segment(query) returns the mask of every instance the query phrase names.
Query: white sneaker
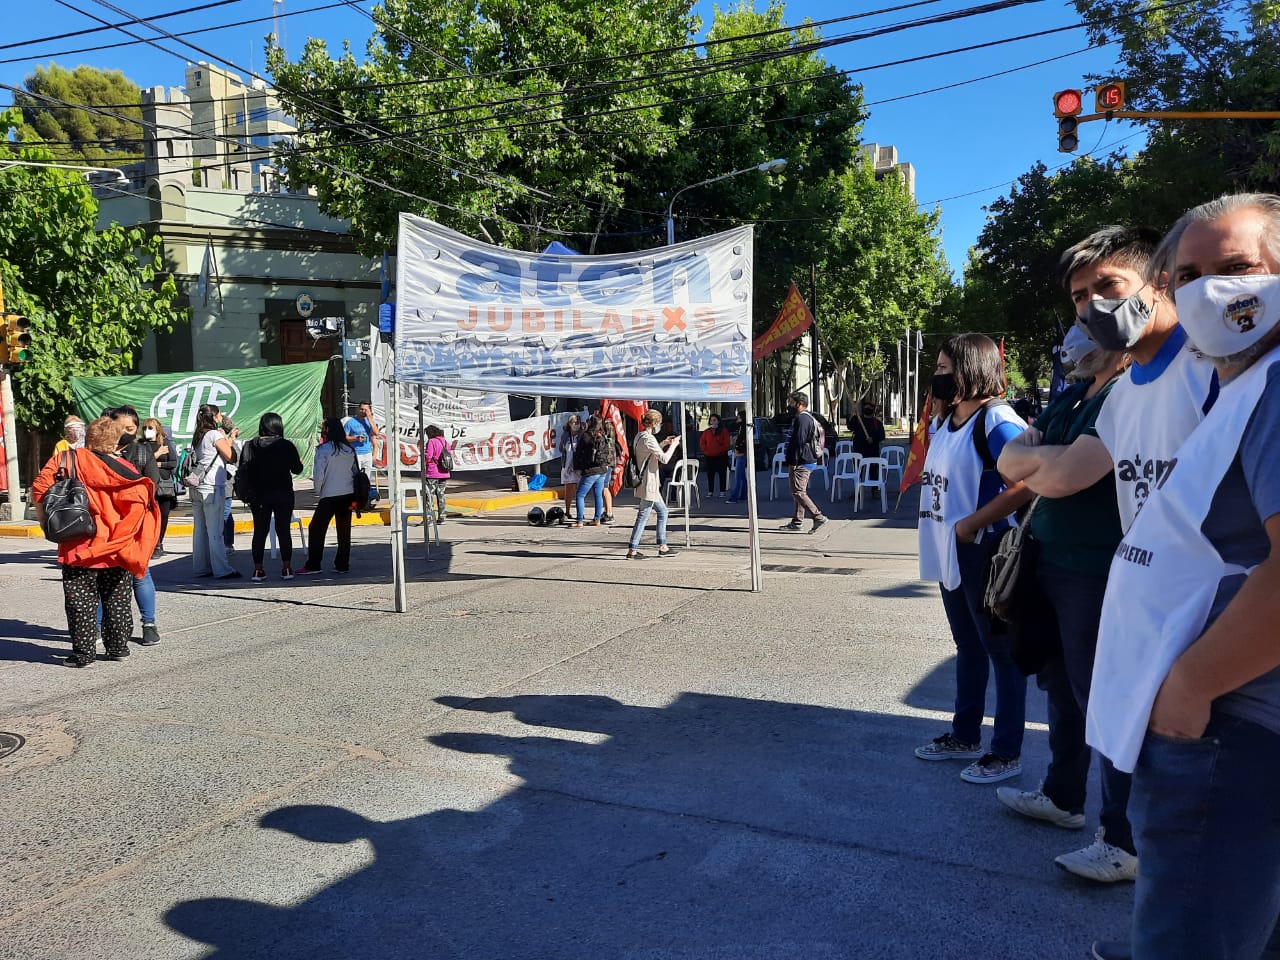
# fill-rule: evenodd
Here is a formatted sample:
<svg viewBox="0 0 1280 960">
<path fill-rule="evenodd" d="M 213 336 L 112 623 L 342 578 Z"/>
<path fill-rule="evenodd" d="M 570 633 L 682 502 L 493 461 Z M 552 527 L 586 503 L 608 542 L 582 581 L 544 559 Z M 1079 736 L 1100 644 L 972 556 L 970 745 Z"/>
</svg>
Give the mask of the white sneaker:
<svg viewBox="0 0 1280 960">
<path fill-rule="evenodd" d="M 996 792 L 998 799 L 1007 807 L 1028 818 L 1042 820 L 1067 829 L 1081 829 L 1085 824 L 1085 816 L 1081 813 L 1072 813 L 1057 806 L 1042 790 L 1043 783 L 1034 791 L 1022 791 L 1012 787 L 999 787 Z"/>
<path fill-rule="evenodd" d="M 1106 842 L 1104 828 L 1100 827 L 1096 833 L 1094 842 L 1083 849 L 1056 857 L 1055 862 L 1062 868 L 1078 876 L 1101 883 L 1110 883 L 1136 880 L 1138 868 L 1138 857 Z"/>
</svg>

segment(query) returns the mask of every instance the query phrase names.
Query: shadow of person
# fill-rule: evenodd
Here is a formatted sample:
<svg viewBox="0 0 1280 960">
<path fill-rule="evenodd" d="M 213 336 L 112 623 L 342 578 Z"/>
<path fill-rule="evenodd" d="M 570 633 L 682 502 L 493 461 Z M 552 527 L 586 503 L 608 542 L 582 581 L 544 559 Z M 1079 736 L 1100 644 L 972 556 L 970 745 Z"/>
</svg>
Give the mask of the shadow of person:
<svg viewBox="0 0 1280 960">
<path fill-rule="evenodd" d="M 239 855 L 289 867 L 260 880 L 250 860 L 244 885 L 275 890 L 275 906 L 225 897 L 186 901 L 165 915 L 173 930 L 208 945 L 218 960 L 442 960 L 455 957 L 482 960 L 757 960 L 972 957 L 981 945 L 956 925 L 972 908 L 921 910 L 976 882 L 1021 899 L 1019 911 L 1054 911 L 1054 932 L 1037 923 L 1002 928 L 1002 956 L 1074 957 L 1104 919 L 1123 930 L 1125 908 L 1078 902 L 1082 894 L 1043 884 L 1052 904 L 1037 903 L 1040 888 L 1013 865 L 1020 856 L 1043 868 L 1058 839 L 1032 826 L 998 865 L 991 862 L 991 804 L 975 816 L 974 790 L 947 771 L 915 761 L 909 749 L 936 734 L 936 720 L 687 692 L 665 706 L 633 705 L 601 695 L 442 698 L 458 727 L 427 738 L 439 750 L 427 768 L 376 768 L 360 784 L 409 814 L 378 821 L 341 806 L 295 804 L 267 812 L 259 822 L 266 831 Z M 515 789 L 492 773 L 489 756 L 503 757 L 523 782 Z M 282 876 L 318 878 L 327 885 L 299 896 Z M 359 866 L 337 845 L 368 845 Z M 533 735 L 512 735 L 513 723 L 534 729 Z M 474 808 L 451 810 L 443 798 Z"/>
</svg>

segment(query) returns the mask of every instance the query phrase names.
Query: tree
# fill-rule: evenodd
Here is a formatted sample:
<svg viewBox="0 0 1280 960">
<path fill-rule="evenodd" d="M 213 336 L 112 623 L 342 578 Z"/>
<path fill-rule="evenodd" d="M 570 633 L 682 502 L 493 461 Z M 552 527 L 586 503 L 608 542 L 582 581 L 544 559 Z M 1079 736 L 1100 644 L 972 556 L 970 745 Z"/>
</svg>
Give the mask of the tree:
<svg viewBox="0 0 1280 960">
<path fill-rule="evenodd" d="M 98 204 L 82 175 L 67 171 L 14 167 L 0 170 L 0 278 L 4 284 L 6 307 L 31 318 L 34 359 L 14 368 L 17 421 L 34 432 L 56 429 L 71 410 L 70 377 L 131 373 L 136 349 L 152 330 L 169 330 L 183 315 L 173 304 L 178 290 L 172 278 L 163 272 L 161 239 L 147 236 L 141 229 L 115 226 L 97 230 Z M 52 161 L 48 150 L 29 148 L 22 150 L 22 160 Z M 0 129 L 9 129 L 21 120 L 17 109 L 0 113 Z"/>
<path fill-rule="evenodd" d="M 15 93 L 14 103 L 23 116 L 17 127 L 18 139 L 24 143 L 45 146 L 59 162 L 114 166 L 143 158 L 140 88 L 119 71 L 106 71 L 83 65 L 70 71 L 51 63 L 48 68 L 39 67 L 23 81 L 25 92 Z M 124 114 L 129 120 L 79 109 L 76 105 L 102 106 L 111 114 Z M 46 101 L 42 97 L 68 102 L 69 106 Z"/>
</svg>

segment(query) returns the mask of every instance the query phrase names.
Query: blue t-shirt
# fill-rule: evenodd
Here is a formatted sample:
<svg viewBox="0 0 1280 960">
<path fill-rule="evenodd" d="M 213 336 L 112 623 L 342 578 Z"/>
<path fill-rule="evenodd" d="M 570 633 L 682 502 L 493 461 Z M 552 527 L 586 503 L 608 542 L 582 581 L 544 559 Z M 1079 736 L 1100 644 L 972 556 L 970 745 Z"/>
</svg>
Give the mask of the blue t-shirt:
<svg viewBox="0 0 1280 960">
<path fill-rule="evenodd" d="M 356 417 L 349 417 L 344 422 L 344 428 L 349 436 L 358 438 L 349 441 L 357 456 L 372 453 L 372 425 L 366 420 Z"/>
<path fill-rule="evenodd" d="M 998 459 L 1005 445 L 1023 433 L 1026 428 L 1019 423 L 1011 421 L 1003 421 L 989 428 L 987 439 L 993 461 Z M 982 473 L 979 483 L 977 509 L 981 509 L 1007 488 L 1004 480 L 996 470 L 989 470 Z M 1011 521 L 1006 518 L 992 525 L 993 531 L 999 531 L 1012 526 Z"/>
<path fill-rule="evenodd" d="M 1270 542 L 1263 523 L 1280 512 L 1280 473 L 1275 468 L 1275 453 L 1280 447 L 1280 361 L 1267 372 L 1267 383 L 1241 439 L 1239 450 L 1219 485 L 1200 530 L 1227 563 L 1253 567 L 1265 560 L 1270 552 Z M 1223 711 L 1280 732 L 1280 669 L 1269 672 L 1219 699 Z M 1213 623 L 1238 593 L 1247 577 L 1238 574 L 1221 580 L 1205 627 Z"/>
</svg>

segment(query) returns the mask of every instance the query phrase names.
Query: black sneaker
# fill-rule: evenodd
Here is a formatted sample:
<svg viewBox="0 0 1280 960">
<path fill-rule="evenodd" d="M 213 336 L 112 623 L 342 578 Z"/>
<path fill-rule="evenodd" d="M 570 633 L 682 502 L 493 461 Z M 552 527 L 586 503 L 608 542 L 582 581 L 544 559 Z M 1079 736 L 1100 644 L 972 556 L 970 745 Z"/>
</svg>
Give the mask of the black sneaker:
<svg viewBox="0 0 1280 960">
<path fill-rule="evenodd" d="M 801 523 L 796 521 L 792 521 L 780 527 L 783 530 L 800 532 L 803 528 Z"/>
<path fill-rule="evenodd" d="M 603 524 L 610 524 L 614 523 L 614 515 L 606 513 L 602 517 L 600 522 Z"/>
<path fill-rule="evenodd" d="M 79 668 L 88 667 L 94 663 L 96 657 L 92 657 L 87 659 L 82 659 L 74 655 L 66 657 L 62 662 L 68 667 Z"/>
<path fill-rule="evenodd" d="M 119 662 L 127 659 L 130 655 L 130 650 L 126 647 L 121 650 L 113 653 L 107 653 L 106 658 L 111 661 Z"/>
<path fill-rule="evenodd" d="M 234 570 L 229 573 L 215 577 L 219 580 L 233 580 L 242 578 L 242 574 L 238 570 Z"/>
<path fill-rule="evenodd" d="M 659 547 L 657 554 L 658 557 L 670 557 L 675 555 L 679 552 L 665 545 L 664 545 Z"/>
<path fill-rule="evenodd" d="M 251 579 L 255 583 L 265 582 L 267 578 L 264 568 L 261 566 L 256 566 Z"/>
<path fill-rule="evenodd" d="M 141 646 L 152 646 L 160 643 L 161 639 L 155 624 L 148 624 L 144 623 L 142 626 L 142 638 L 137 642 Z"/>
<path fill-rule="evenodd" d="M 810 533 L 814 533 L 822 526 L 827 523 L 829 518 L 822 516 L 814 518 Z"/>
<path fill-rule="evenodd" d="M 630 560 L 635 559 L 644 559 L 646 555 L 637 550 L 631 550 L 629 549 L 626 555 L 626 559 Z"/>
</svg>

